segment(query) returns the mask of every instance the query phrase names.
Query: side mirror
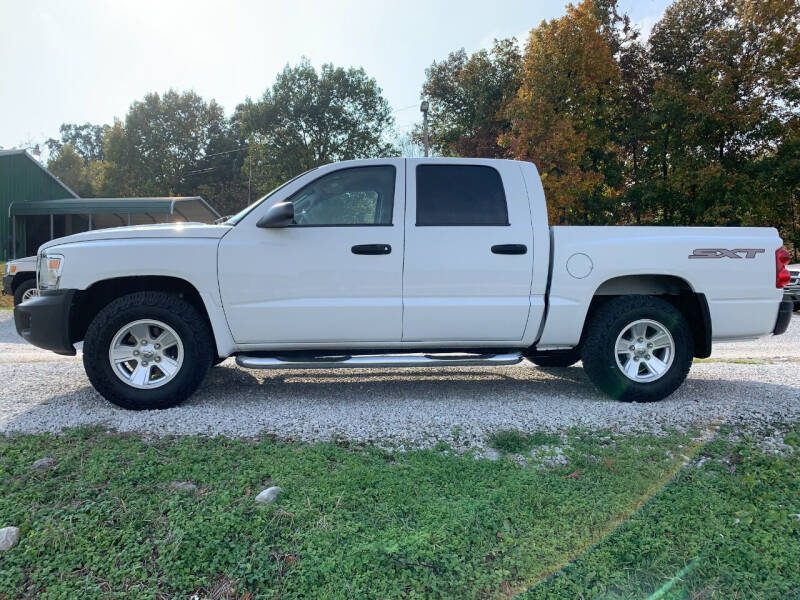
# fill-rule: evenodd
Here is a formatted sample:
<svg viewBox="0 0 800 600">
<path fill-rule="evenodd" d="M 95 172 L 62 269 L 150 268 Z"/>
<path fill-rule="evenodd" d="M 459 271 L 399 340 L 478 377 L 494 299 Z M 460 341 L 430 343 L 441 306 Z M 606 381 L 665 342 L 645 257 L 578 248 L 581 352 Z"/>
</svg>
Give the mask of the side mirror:
<svg viewBox="0 0 800 600">
<path fill-rule="evenodd" d="M 283 202 L 273 205 L 264 216 L 259 219 L 256 225 L 260 228 L 274 228 L 285 227 L 292 224 L 294 219 L 294 208 L 292 202 Z"/>
</svg>

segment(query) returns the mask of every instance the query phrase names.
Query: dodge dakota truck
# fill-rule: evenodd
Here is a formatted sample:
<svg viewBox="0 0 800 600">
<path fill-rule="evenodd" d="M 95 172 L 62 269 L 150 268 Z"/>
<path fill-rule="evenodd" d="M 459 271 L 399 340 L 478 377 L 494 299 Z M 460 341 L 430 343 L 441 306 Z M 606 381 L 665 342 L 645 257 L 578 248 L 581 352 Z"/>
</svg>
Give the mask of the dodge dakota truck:
<svg viewBox="0 0 800 600">
<path fill-rule="evenodd" d="M 508 160 L 401 158 L 352 161 L 322 166 L 295 177 L 226 221 L 213 225 L 185 223 L 96 230 L 49 241 L 38 250 L 38 296 L 15 307 L 16 330 L 30 343 L 63 354 L 76 354 L 75 343 L 83 341 L 83 365 L 92 384 L 107 400 L 131 410 L 173 407 L 194 393 L 212 365 L 231 355 L 247 369 L 507 366 L 527 359 L 542 367 L 565 367 L 581 361 L 590 380 L 604 393 L 622 401 L 653 401 L 665 398 L 683 384 L 694 357 L 708 357 L 713 343 L 782 333 L 788 327 L 792 303 L 782 300 L 789 257 L 775 228 L 549 226 L 542 180 L 533 164 Z"/>
</svg>

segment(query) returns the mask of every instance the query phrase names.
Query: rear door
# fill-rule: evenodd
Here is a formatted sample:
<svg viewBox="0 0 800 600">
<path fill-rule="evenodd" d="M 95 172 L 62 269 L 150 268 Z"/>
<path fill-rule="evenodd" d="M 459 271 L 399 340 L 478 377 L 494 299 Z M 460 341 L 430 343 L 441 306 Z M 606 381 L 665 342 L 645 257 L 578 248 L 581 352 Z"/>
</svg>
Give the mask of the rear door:
<svg viewBox="0 0 800 600">
<path fill-rule="evenodd" d="M 532 271 L 532 228 L 528 197 L 519 164 L 511 162 L 408 159 L 406 175 L 407 208 L 405 226 L 405 255 L 403 281 L 403 341 L 448 341 L 452 342 L 517 341 L 522 339 L 529 314 Z"/>
</svg>

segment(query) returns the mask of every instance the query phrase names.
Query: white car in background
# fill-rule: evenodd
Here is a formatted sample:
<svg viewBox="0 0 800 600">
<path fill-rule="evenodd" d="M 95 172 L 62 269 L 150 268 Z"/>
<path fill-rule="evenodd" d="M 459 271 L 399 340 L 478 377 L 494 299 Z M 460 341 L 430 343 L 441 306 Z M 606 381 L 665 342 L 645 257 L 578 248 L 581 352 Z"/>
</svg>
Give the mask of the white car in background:
<svg viewBox="0 0 800 600">
<path fill-rule="evenodd" d="M 10 261 L 6 264 L 3 280 L 2 293 L 8 295 L 13 295 L 15 306 L 38 295 L 36 279 L 36 256 L 32 256 Z"/>
<path fill-rule="evenodd" d="M 793 310 L 796 312 L 800 311 L 800 262 L 787 267 L 790 273 L 790 281 L 784 289 L 784 295 L 785 299 L 791 300 L 793 304 Z"/>
</svg>

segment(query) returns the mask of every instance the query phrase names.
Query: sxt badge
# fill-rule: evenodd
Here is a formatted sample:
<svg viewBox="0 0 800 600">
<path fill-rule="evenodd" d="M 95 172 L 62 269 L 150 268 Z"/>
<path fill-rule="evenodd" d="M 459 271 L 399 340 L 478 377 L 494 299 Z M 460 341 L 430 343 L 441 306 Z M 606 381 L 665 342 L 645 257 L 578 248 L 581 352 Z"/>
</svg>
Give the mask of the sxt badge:
<svg viewBox="0 0 800 600">
<path fill-rule="evenodd" d="M 692 254 L 687 257 L 690 259 L 712 259 L 727 258 L 740 259 L 742 258 L 751 259 L 755 258 L 757 254 L 765 252 L 765 249 L 755 249 L 751 248 L 745 249 L 736 249 L 730 250 L 722 248 L 703 248 L 699 249 L 695 249 Z"/>
</svg>

